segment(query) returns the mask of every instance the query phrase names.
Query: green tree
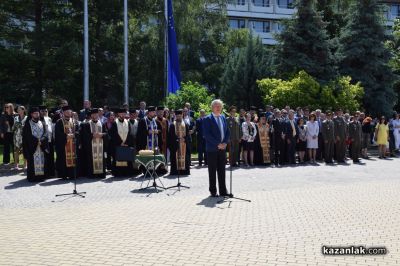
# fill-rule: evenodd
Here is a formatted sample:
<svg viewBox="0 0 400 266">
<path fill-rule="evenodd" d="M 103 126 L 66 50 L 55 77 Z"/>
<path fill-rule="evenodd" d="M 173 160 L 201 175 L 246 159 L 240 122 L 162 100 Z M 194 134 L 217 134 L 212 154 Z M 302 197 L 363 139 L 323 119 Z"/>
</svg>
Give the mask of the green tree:
<svg viewBox="0 0 400 266">
<path fill-rule="evenodd" d="M 394 75 L 388 64 L 390 57 L 390 51 L 384 46 L 385 34 L 385 29 L 383 24 L 382 7 L 376 0 L 365 0 L 363 1 L 355 1 L 351 6 L 347 16 L 347 23 L 341 33 L 339 42 L 340 46 L 337 53 L 339 60 L 340 70 L 342 74 L 351 76 L 354 82 L 360 82 L 366 91 L 363 99 L 364 107 L 367 111 L 373 115 L 390 114 L 396 100 L 393 88 Z"/>
<path fill-rule="evenodd" d="M 275 76 L 283 78 L 288 78 L 302 69 L 320 81 L 326 82 L 336 77 L 337 73 L 335 66 L 335 60 L 331 50 L 331 45 L 329 41 L 329 37 L 326 31 L 326 24 L 323 20 L 320 12 L 316 11 L 314 0 L 299 0 L 296 5 L 297 11 L 290 20 L 284 21 L 284 29 L 277 37 L 278 43 L 275 50 L 274 61 Z"/>
<path fill-rule="evenodd" d="M 400 20 L 396 19 L 394 23 L 392 37 L 390 40 L 388 40 L 386 44 L 390 51 L 392 56 L 389 62 L 390 67 L 392 68 L 395 75 L 396 75 L 396 79 L 393 86 L 395 94 L 396 94 L 397 104 L 394 109 L 399 109 L 400 107 L 400 103 L 398 99 L 400 99 L 400 78 L 399 80 L 400 72 Z"/>
<path fill-rule="evenodd" d="M 314 78 L 304 71 L 300 71 L 296 76 L 289 80 L 285 80 L 272 78 L 268 78 L 257 81 L 258 86 L 263 93 L 263 99 L 265 104 L 270 104 L 282 108 L 287 105 L 292 106 L 307 106 L 313 109 L 321 108 L 325 110 L 330 109 L 334 109 L 339 107 L 350 111 L 354 111 L 360 108 L 360 103 L 363 93 L 363 89 L 359 83 L 355 84 L 351 84 L 351 77 L 340 77 L 326 84 L 321 84 Z"/>
<path fill-rule="evenodd" d="M 221 86 L 220 95 L 229 105 L 234 104 L 245 108 L 252 105 L 261 106 L 262 102 L 261 93 L 257 87 L 256 81 L 268 75 L 268 58 L 269 54 L 259 38 L 254 38 L 252 34 L 248 33 L 246 46 L 232 51 L 230 56 L 227 59 L 224 68 L 224 72 L 221 79 Z"/>
<path fill-rule="evenodd" d="M 203 108 L 207 111 L 211 110 L 210 109 L 210 102 L 214 99 L 214 95 L 209 93 L 207 89 L 203 86 L 198 83 L 188 82 L 183 82 L 180 90 L 175 94 L 171 94 L 165 99 L 165 103 L 168 107 L 176 110 L 184 107 L 185 103 L 189 102 L 191 105 L 191 109 L 195 111 L 197 116 L 199 110 Z"/>
</svg>

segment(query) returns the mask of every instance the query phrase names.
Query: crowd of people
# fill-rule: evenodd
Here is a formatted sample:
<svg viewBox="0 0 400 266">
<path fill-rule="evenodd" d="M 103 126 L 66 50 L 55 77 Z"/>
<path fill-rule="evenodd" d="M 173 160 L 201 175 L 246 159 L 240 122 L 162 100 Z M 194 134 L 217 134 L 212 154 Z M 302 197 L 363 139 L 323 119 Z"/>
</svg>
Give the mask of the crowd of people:
<svg viewBox="0 0 400 266">
<path fill-rule="evenodd" d="M 152 150 L 164 155 L 169 163 L 160 170 L 167 172 L 168 165 L 171 175 L 181 174 L 186 175 L 190 174 L 192 150 L 197 151 L 199 167 L 209 164 L 206 149 L 205 128 L 206 114 L 205 110 L 192 110 L 189 102 L 180 109 L 174 110 L 161 106 L 147 106 L 143 100 L 138 108 L 129 108 L 126 104 L 119 108 L 110 108 L 106 106 L 99 108 L 92 108 L 90 101 L 84 101 L 82 110 L 74 112 L 66 100 L 61 100 L 59 106 L 50 110 L 46 106 L 30 107 L 28 111 L 22 104 L 16 107 L 10 103 L 6 104 L 0 119 L 0 135 L 3 145 L 3 166 L 18 170 L 26 169 L 28 181 L 41 181 L 47 178 L 56 177 L 65 179 L 82 176 L 104 178 L 108 169 L 115 176 L 129 176 L 138 174 L 143 170 L 133 161 L 121 161 L 120 147 L 131 147 L 135 154 L 142 150 Z M 247 168 L 256 165 L 268 165 L 272 167 L 297 164 L 344 163 L 350 158 L 354 163 L 359 163 L 361 158 L 367 159 L 369 155 L 368 150 L 372 144 L 378 146 L 379 158 L 383 159 L 389 156 L 396 156 L 400 148 L 400 117 L 395 111 L 389 119 L 383 117 L 373 118 L 359 111 L 350 114 L 339 109 L 322 111 L 299 107 L 292 110 L 288 105 L 282 109 L 266 106 L 263 110 L 253 106 L 247 111 L 231 105 L 226 111 L 224 118 L 229 129 L 229 138 L 226 149 L 228 156 L 227 163 L 234 167 L 241 166 Z M 199 112 L 199 117 L 195 120 L 195 111 Z M 11 165 L 11 153 L 14 159 Z"/>
</svg>

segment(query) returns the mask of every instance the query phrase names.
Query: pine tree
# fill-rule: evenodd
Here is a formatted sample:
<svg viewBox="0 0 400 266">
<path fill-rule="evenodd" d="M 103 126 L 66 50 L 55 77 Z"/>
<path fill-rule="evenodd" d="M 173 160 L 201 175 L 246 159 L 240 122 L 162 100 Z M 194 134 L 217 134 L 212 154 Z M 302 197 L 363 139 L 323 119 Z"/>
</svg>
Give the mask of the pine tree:
<svg viewBox="0 0 400 266">
<path fill-rule="evenodd" d="M 262 107 L 262 94 L 257 86 L 256 81 L 267 76 L 268 63 L 267 59 L 269 54 L 259 38 L 254 38 L 250 32 L 246 46 L 237 50 L 232 52 L 225 63 L 223 75 L 221 79 L 221 86 L 220 95 L 229 105 L 234 104 L 246 108 L 252 105 Z"/>
<path fill-rule="evenodd" d="M 364 107 L 368 112 L 374 115 L 390 114 L 394 104 L 395 100 L 393 89 L 394 76 L 388 64 L 390 57 L 390 53 L 383 43 L 386 38 L 383 22 L 381 5 L 375 0 L 365 0 L 361 1 L 355 1 L 351 6 L 347 18 L 347 23 L 342 32 L 339 40 L 340 46 L 337 53 L 341 74 L 351 76 L 354 82 L 360 82 L 364 88 L 365 94 L 363 99 Z"/>
<path fill-rule="evenodd" d="M 275 51 L 274 61 L 275 75 L 283 78 L 287 78 L 302 70 L 321 81 L 325 82 L 333 79 L 336 75 L 335 60 L 332 54 L 329 39 L 326 30 L 326 24 L 322 19 L 321 13 L 316 11 L 314 0 L 299 0 L 296 5 L 297 11 L 291 20 L 285 21 L 282 33 L 277 36 L 278 44 Z"/>
</svg>

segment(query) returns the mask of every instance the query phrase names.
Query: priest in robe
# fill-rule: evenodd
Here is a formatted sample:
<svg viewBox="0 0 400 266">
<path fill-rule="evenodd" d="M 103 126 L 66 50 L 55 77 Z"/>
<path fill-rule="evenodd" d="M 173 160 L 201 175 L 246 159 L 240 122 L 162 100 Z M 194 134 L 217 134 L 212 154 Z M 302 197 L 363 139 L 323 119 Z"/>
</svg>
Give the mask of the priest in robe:
<svg viewBox="0 0 400 266">
<path fill-rule="evenodd" d="M 129 120 L 130 134 L 133 142 L 133 146 L 135 149 L 136 154 L 138 153 L 137 144 L 137 136 L 139 120 L 138 117 L 138 109 L 133 108 L 129 110 Z M 139 166 L 141 165 L 137 164 L 139 163 L 133 162 L 133 169 L 132 171 L 134 175 L 136 175 L 140 173 Z"/>
<path fill-rule="evenodd" d="M 144 150 L 157 150 L 158 152 L 160 146 L 162 146 L 162 141 L 161 126 L 159 122 L 155 118 L 156 114 L 156 110 L 154 106 L 149 106 L 148 108 L 147 115 L 139 121 L 138 127 L 137 140 L 137 151 Z"/>
<path fill-rule="evenodd" d="M 40 182 L 45 180 L 48 176 L 49 164 L 46 160 L 46 153 L 49 153 L 48 144 L 48 135 L 45 124 L 40 119 L 39 108 L 33 107 L 30 111 L 30 116 L 23 127 L 23 131 L 22 135 L 23 139 L 23 152 L 24 156 L 27 161 L 27 178 L 29 182 Z"/>
<path fill-rule="evenodd" d="M 270 153 L 270 126 L 267 122 L 266 114 L 263 112 L 259 114 L 259 120 L 257 124 L 256 123 L 258 133 L 255 142 L 255 164 L 262 165 L 269 165 L 271 164 Z"/>
<path fill-rule="evenodd" d="M 74 120 L 72 116 L 73 114 L 72 109 L 68 106 L 62 106 L 62 117 L 56 122 L 55 129 L 55 139 L 56 161 L 56 168 L 58 177 L 64 179 L 77 177 L 77 169 L 76 155 L 78 142 L 79 132 L 79 126 Z"/>
<path fill-rule="evenodd" d="M 167 141 L 170 152 L 170 158 L 171 164 L 170 175 L 190 175 L 190 160 L 187 155 L 186 150 L 187 146 L 190 142 L 189 141 L 190 136 L 189 133 L 189 128 L 187 124 L 183 120 L 182 109 L 175 111 L 176 118 L 174 122 L 170 124 L 168 132 L 168 137 Z"/>
<path fill-rule="evenodd" d="M 94 108 L 87 111 L 90 116 L 90 120 L 85 123 L 81 123 L 81 135 L 82 142 L 81 142 L 83 154 L 85 156 L 86 168 L 86 174 L 88 178 L 106 178 L 106 163 L 105 159 L 107 139 L 107 135 L 105 125 L 100 122 L 98 112 L 98 108 Z"/>
<path fill-rule="evenodd" d="M 112 164 L 112 175 L 115 177 L 119 177 L 128 176 L 133 174 L 133 162 L 127 161 L 117 161 L 117 153 L 118 147 L 130 147 L 134 148 L 133 138 L 130 130 L 129 123 L 127 119 L 125 119 L 126 114 L 126 110 L 122 108 L 119 108 L 114 111 L 117 115 L 117 119 L 113 123 L 109 131 L 110 143 L 110 151 L 113 159 Z"/>
<path fill-rule="evenodd" d="M 42 105 L 43 106 L 39 106 L 40 118 L 40 119 L 44 124 L 46 128 L 46 131 L 48 135 L 48 144 L 49 152 L 45 153 L 46 161 L 49 167 L 48 172 L 48 177 L 54 177 L 55 175 L 55 170 L 54 149 L 54 140 L 52 120 L 49 116 L 48 114 L 48 110 L 46 106 Z"/>
<path fill-rule="evenodd" d="M 133 144 L 136 149 L 138 126 L 139 122 L 137 109 L 132 108 L 132 109 L 129 110 L 129 121 L 130 133 L 133 139 Z"/>
<path fill-rule="evenodd" d="M 167 135 L 169 127 L 169 123 L 167 119 L 165 118 L 164 117 L 164 110 L 165 108 L 161 106 L 159 106 L 158 108 L 157 106 L 156 116 L 156 120 L 161 127 L 160 130 L 161 130 L 160 134 L 161 134 L 162 143 L 159 147 L 160 149 L 160 153 L 162 153 L 167 159 Z"/>
</svg>

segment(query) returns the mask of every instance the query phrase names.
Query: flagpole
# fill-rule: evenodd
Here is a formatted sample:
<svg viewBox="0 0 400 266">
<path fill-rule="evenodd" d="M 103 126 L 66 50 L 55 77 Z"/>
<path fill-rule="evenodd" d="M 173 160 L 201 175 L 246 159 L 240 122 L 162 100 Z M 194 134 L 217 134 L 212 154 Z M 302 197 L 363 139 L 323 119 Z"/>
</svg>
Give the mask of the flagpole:
<svg viewBox="0 0 400 266">
<path fill-rule="evenodd" d="M 89 100 L 89 51 L 88 44 L 89 40 L 88 33 L 88 0 L 84 0 L 84 94 L 84 100 Z"/>
<path fill-rule="evenodd" d="M 167 1 L 169 0 L 164 0 L 165 17 L 164 30 L 164 73 L 165 91 L 164 93 L 166 98 L 168 95 L 168 70 L 169 72 L 168 65 L 168 59 L 169 61 L 168 54 L 168 26 L 169 22 L 168 15 L 168 6 Z"/>
<path fill-rule="evenodd" d="M 124 0 L 124 102 L 128 104 L 129 106 L 129 102 L 128 83 L 128 9 L 127 0 Z"/>
</svg>

